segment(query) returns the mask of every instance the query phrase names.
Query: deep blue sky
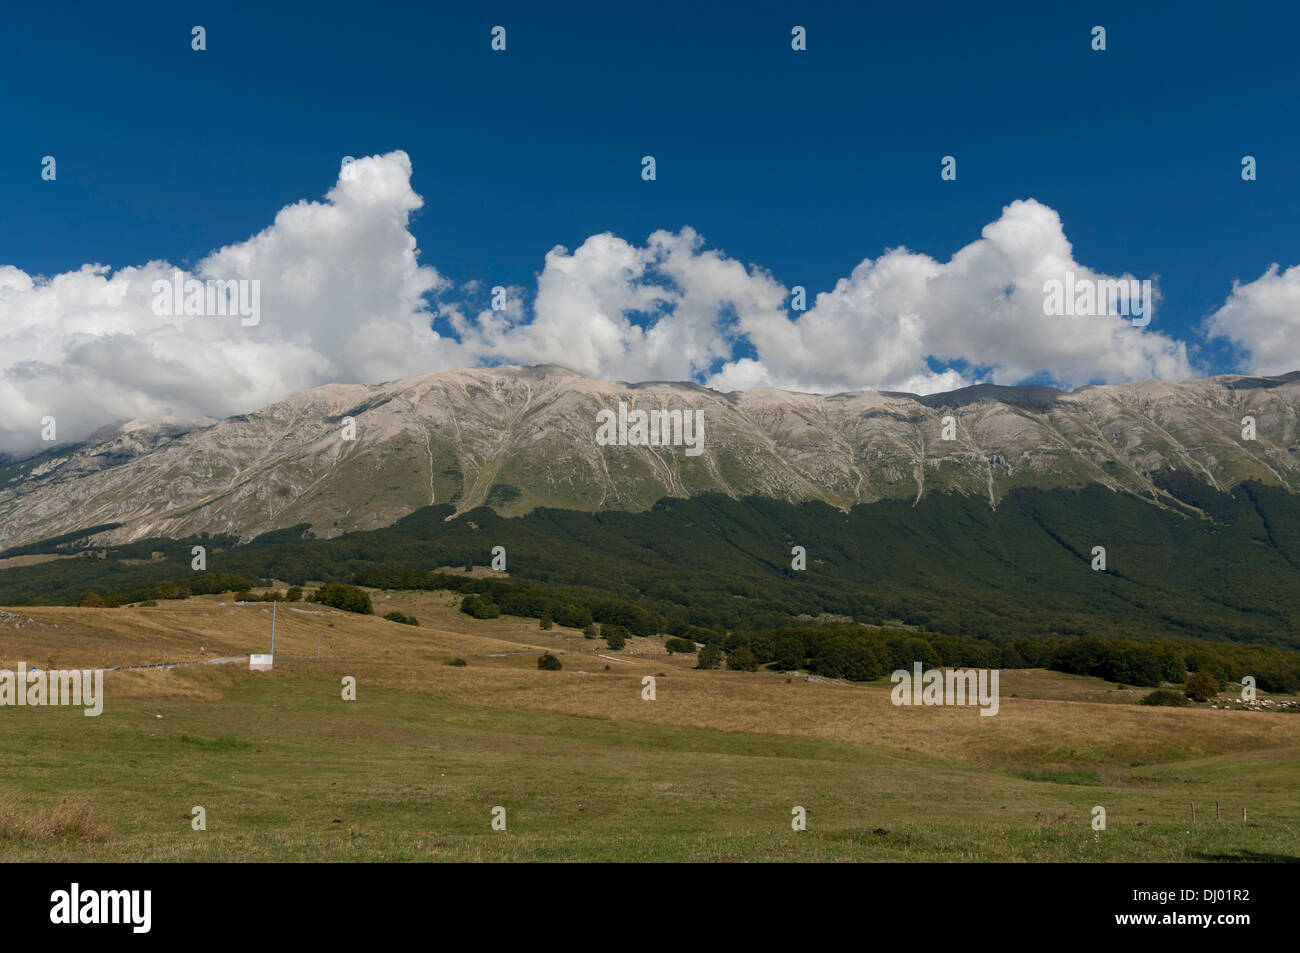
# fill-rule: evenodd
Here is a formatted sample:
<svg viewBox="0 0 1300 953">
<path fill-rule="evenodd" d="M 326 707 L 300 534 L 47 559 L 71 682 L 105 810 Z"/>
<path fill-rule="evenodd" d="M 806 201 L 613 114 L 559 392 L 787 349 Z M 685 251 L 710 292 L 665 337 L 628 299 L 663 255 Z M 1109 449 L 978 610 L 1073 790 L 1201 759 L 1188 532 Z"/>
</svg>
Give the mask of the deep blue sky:
<svg viewBox="0 0 1300 953">
<path fill-rule="evenodd" d="M 268 226 L 279 209 L 302 198 L 318 199 L 335 180 L 341 156 L 407 150 L 425 207 L 411 226 L 426 261 L 454 280 L 531 286 L 547 249 L 608 230 L 639 244 L 653 229 L 692 226 L 731 257 L 768 267 L 784 283 L 823 291 L 863 259 L 900 244 L 945 261 L 1015 198 L 1033 197 L 1059 211 L 1079 262 L 1105 272 L 1159 275 L 1165 299 L 1154 328 L 1179 337 L 1224 301 L 1233 279 L 1255 280 L 1270 263 L 1300 264 L 1296 40 L 1300 33 L 1300 5 L 1171 3 L 867 4 L 747 3 L 728 11 L 709 4 L 519 4 L 265 3 L 51 3 L 9 5 L 0 35 L 0 263 L 47 275 L 94 261 L 119 267 L 157 258 L 186 263 Z M 655 154 L 660 178 L 651 191 L 640 180 L 640 156 Z M 489 29 L 500 22 L 509 30 L 508 54 L 489 51 Z M 40 180 L 40 158 L 58 157 L 58 188 Z M 1259 160 L 1259 181 L 1242 183 L 1239 162 L 1245 153 Z M 939 181 L 939 157 L 958 156 L 958 182 Z M 790 27 L 808 27 L 809 52 L 790 52 Z M 207 27 L 208 52 L 190 51 L 190 27 Z M 1108 28 L 1108 52 L 1090 51 L 1092 25 Z"/>
</svg>

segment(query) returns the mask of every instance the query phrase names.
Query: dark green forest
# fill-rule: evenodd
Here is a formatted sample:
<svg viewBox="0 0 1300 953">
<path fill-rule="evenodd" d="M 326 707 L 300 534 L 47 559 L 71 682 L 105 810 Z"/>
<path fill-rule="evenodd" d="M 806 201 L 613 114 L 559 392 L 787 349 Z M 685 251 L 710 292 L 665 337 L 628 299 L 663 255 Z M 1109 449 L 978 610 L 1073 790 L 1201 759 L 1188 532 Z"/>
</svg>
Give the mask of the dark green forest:
<svg viewBox="0 0 1300 953">
<path fill-rule="evenodd" d="M 425 507 L 385 529 L 317 540 L 304 525 L 277 530 L 240 545 L 232 536 L 149 541 L 89 550 L 78 533 L 22 547 L 21 553 L 79 553 L 83 556 L 0 571 L 0 605 L 76 604 L 90 591 L 114 605 L 179 595 L 238 590 L 264 580 L 342 582 L 393 588 L 448 588 L 489 593 L 505 613 L 597 620 L 716 643 L 741 639 L 780 629 L 826 633 L 858 624 L 969 639 L 973 645 L 1024 646 L 1015 650 L 1031 663 L 1032 644 L 1070 644 L 1214 642 L 1300 650 L 1300 498 L 1280 489 L 1247 482 L 1226 493 L 1172 473 L 1161 478 L 1161 487 L 1186 505 L 1167 509 L 1096 485 L 1079 490 L 1016 490 L 992 510 L 984 499 L 934 493 L 920 502 L 882 501 L 842 511 L 820 503 L 797 504 L 710 494 L 688 499 L 664 499 L 646 513 L 544 510 L 508 520 L 483 507 L 449 520 L 451 506 Z M 489 565 L 493 546 L 506 547 L 510 579 L 431 578 L 433 569 Z M 193 545 L 206 546 L 208 572 L 189 569 Z M 807 570 L 791 569 L 791 548 L 807 550 Z M 1091 569 L 1094 546 L 1106 547 L 1106 571 Z M 843 664 L 836 641 L 827 668 Z"/>
</svg>

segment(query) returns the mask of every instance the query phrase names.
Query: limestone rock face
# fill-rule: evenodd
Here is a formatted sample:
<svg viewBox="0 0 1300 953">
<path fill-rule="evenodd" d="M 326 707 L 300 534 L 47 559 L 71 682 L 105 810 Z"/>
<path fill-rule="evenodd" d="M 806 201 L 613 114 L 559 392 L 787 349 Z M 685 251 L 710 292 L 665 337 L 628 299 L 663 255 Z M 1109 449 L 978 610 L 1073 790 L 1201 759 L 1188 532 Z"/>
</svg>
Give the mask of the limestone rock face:
<svg viewBox="0 0 1300 953">
<path fill-rule="evenodd" d="M 935 489 L 978 495 L 994 506 L 1010 488 L 1102 485 L 1165 502 L 1152 477 L 1161 470 L 1183 470 L 1222 490 L 1251 479 L 1300 491 L 1300 372 L 1274 378 L 1227 376 L 1177 383 L 1152 382 L 1084 387 L 1069 393 L 1052 388 L 982 385 L 930 396 L 868 391 L 820 396 L 767 389 L 724 394 L 689 383 L 625 384 L 592 379 L 556 366 L 463 369 L 372 386 L 328 384 L 247 415 L 193 424 L 134 422 L 84 442 L 0 465 L 0 549 L 102 525 L 121 524 L 97 537 L 109 542 L 206 532 L 251 536 L 306 522 L 319 537 L 381 527 L 429 503 L 451 503 L 458 514 L 484 504 L 511 516 L 539 507 L 640 510 L 662 498 L 710 491 L 848 506 L 884 498 L 917 499 Z M 630 418 L 636 410 L 701 411 L 704 423 L 703 452 L 694 457 L 682 446 L 603 445 L 596 440 L 600 410 L 618 411 L 622 402 Z M 1243 417 L 1254 417 L 1256 439 L 1243 439 Z"/>
</svg>

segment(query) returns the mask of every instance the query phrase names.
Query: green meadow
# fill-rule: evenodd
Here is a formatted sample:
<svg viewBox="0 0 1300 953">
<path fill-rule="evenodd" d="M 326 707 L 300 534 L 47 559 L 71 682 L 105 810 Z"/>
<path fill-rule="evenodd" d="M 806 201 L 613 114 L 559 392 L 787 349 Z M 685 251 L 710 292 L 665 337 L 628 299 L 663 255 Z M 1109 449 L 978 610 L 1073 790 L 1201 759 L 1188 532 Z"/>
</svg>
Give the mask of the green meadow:
<svg viewBox="0 0 1300 953">
<path fill-rule="evenodd" d="M 1093 679 L 1038 670 L 1004 671 L 999 715 L 980 718 L 977 708 L 897 708 L 889 703 L 889 682 L 851 684 L 779 672 L 695 671 L 693 656 L 665 655 L 662 639 L 636 638 L 620 653 L 573 630 L 540 631 L 532 619 L 475 620 L 457 612 L 453 595 L 373 592 L 378 612 L 395 608 L 419 617 L 418 628 L 314 606 L 279 613 L 275 669 L 253 673 L 242 663 L 107 673 L 103 715 L 89 719 L 77 708 L 0 708 L 0 860 L 107 861 L 785 861 L 1218 861 L 1300 860 L 1300 718 L 1293 714 L 1139 706 L 1139 693 Z M 269 617 L 262 604 L 236 606 L 210 596 L 146 608 L 16 610 L 35 624 L 0 631 L 0 669 L 26 662 L 66 667 L 194 661 L 266 649 Z M 542 651 L 556 652 L 563 671 L 538 671 Z M 356 700 L 342 700 L 344 677 L 356 678 Z M 654 701 L 641 697 L 645 675 L 656 677 Z M 204 807 L 206 830 L 193 830 L 193 807 Z M 1106 809 L 1106 830 L 1092 828 L 1096 806 Z M 791 829 L 797 806 L 806 812 L 806 830 Z M 504 808 L 505 830 L 493 830 L 494 808 Z"/>
</svg>

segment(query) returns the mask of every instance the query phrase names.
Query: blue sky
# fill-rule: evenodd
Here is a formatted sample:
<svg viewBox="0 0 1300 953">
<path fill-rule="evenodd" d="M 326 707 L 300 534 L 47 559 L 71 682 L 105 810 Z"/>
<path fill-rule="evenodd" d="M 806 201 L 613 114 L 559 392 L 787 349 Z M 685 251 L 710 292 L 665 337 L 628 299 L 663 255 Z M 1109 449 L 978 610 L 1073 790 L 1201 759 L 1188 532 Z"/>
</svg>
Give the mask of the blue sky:
<svg viewBox="0 0 1300 953">
<path fill-rule="evenodd" d="M 902 246 L 944 264 L 1017 199 L 1033 199 L 1057 213 L 1077 263 L 1100 273 L 1158 278 L 1162 300 L 1151 330 L 1184 344 L 1196 372 L 1263 368 L 1224 337 L 1209 343 L 1197 328 L 1232 294 L 1232 281 L 1255 282 L 1271 264 L 1300 265 L 1300 170 L 1293 40 L 1300 32 L 1300 8 L 1293 4 L 1240 5 L 1096 3 L 957 5 L 744 4 L 731 11 L 717 5 L 465 4 L 72 3 L 58 0 L 10 8 L 0 40 L 4 133 L 0 154 L 0 262 L 40 279 L 98 262 L 117 270 L 159 259 L 189 269 L 217 248 L 249 239 L 295 201 L 319 201 L 337 178 L 340 158 L 406 152 L 422 207 L 408 219 L 420 258 L 453 287 L 474 281 L 518 289 L 525 319 L 548 251 L 607 231 L 639 247 L 656 230 L 694 229 L 708 248 L 815 296 L 889 248 Z M 1030 363 L 1007 373 L 1071 384 L 1122 377 L 1109 368 L 1072 376 Z M 490 28 L 507 27 L 508 52 L 490 51 Z M 808 51 L 789 49 L 795 23 L 808 28 Z M 1258 181 L 1242 182 L 1241 157 L 1257 156 Z M 656 156 L 658 179 L 641 181 L 640 157 Z M 957 157 L 957 181 L 940 181 L 943 155 Z M 190 50 L 190 27 L 207 30 L 207 51 Z M 1090 29 L 1107 28 L 1107 51 L 1090 50 Z M 41 181 L 44 155 L 57 158 L 57 181 Z M 755 346 L 741 335 L 730 356 L 755 356 Z M 723 362 L 715 353 L 694 376 L 703 380 Z M 1259 352 L 1259 315 L 1243 320 Z M 445 314 L 435 325 L 444 337 L 457 336 Z"/>
</svg>

